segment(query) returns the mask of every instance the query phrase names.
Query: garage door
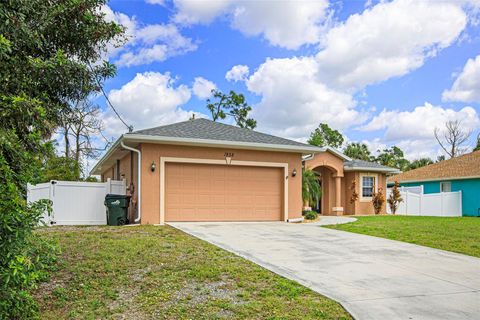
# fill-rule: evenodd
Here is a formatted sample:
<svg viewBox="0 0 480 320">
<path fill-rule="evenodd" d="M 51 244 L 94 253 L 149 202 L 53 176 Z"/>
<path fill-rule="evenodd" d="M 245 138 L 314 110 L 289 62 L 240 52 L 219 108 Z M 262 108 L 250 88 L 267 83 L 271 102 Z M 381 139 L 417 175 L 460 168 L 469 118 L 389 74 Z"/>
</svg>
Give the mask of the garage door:
<svg viewBox="0 0 480 320">
<path fill-rule="evenodd" d="M 256 167 L 174 163 L 166 163 L 165 195 L 165 221 L 269 221 L 282 219 L 283 205 L 283 168 Z"/>
</svg>

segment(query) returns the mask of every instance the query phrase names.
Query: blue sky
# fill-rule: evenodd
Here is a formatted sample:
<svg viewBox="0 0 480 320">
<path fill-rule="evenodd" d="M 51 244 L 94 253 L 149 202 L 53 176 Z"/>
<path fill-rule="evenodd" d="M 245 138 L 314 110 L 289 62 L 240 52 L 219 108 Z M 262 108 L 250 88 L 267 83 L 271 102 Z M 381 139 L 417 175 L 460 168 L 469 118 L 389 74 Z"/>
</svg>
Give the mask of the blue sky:
<svg viewBox="0 0 480 320">
<path fill-rule="evenodd" d="M 459 119 L 466 131 L 472 131 L 471 146 L 480 129 L 480 41 L 478 11 L 480 5 L 475 1 L 417 1 L 399 0 L 378 2 L 310 0 L 306 1 L 179 0 L 113 1 L 102 9 L 108 18 L 126 25 L 129 40 L 123 47 L 109 50 L 107 58 L 118 66 L 117 77 L 107 80 L 105 87 L 110 99 L 125 119 L 137 129 L 186 120 L 193 113 L 208 117 L 205 100 L 213 87 L 225 92 L 232 90 L 243 93 L 254 109 L 252 114 L 258 121 L 258 130 L 305 142 L 313 129 L 322 121 L 343 132 L 348 141 L 364 141 L 373 150 L 394 145 L 399 145 L 410 159 L 426 156 L 435 157 L 441 153 L 433 135 L 434 128 L 443 126 L 446 121 Z M 108 135 L 115 137 L 126 131 L 99 97 L 97 101 L 104 109 L 103 115 Z"/>
</svg>

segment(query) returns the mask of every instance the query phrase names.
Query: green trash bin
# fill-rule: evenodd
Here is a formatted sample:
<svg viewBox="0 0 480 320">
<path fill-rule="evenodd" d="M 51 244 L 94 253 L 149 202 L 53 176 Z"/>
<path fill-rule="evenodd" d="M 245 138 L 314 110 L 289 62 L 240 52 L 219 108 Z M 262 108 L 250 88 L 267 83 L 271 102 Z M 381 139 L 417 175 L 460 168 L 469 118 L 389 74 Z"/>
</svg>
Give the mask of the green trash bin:
<svg viewBox="0 0 480 320">
<path fill-rule="evenodd" d="M 111 194 L 107 194 L 104 203 L 106 207 L 107 221 L 107 225 L 112 226 L 126 225 L 129 222 L 127 217 L 129 204 L 130 200 L 130 196 L 124 195 Z"/>
</svg>

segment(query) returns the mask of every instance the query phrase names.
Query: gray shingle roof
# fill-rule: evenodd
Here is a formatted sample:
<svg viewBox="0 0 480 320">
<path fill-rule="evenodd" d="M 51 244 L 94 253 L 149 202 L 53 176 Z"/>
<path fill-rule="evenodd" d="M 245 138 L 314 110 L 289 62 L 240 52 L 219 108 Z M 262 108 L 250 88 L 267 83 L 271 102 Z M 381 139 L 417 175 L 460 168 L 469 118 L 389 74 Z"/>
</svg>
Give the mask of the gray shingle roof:
<svg viewBox="0 0 480 320">
<path fill-rule="evenodd" d="M 353 160 L 344 162 L 344 167 L 347 168 L 351 169 L 360 168 L 369 168 L 377 170 L 394 171 L 398 171 L 398 169 L 386 166 L 373 162 L 366 161 L 362 160 L 354 159 Z"/>
<path fill-rule="evenodd" d="M 258 143 L 290 146 L 309 147 L 313 146 L 287 139 L 234 126 L 212 121 L 207 119 L 199 118 L 182 122 L 136 131 L 128 134 L 147 135 L 168 137 L 194 139 L 199 139 L 241 142 L 252 143 Z"/>
</svg>

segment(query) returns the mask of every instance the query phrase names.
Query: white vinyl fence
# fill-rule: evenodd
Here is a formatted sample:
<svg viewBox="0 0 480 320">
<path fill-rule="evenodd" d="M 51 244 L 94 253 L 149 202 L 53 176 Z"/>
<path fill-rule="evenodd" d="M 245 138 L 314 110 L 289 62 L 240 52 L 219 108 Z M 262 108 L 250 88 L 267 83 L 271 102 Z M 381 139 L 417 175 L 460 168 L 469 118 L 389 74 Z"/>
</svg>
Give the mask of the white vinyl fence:
<svg viewBox="0 0 480 320">
<path fill-rule="evenodd" d="M 105 194 L 126 194 L 126 184 L 125 180 L 119 181 L 108 179 L 106 183 L 89 182 L 51 181 L 48 183 L 43 183 L 36 185 L 28 185 L 27 192 L 27 198 L 28 202 L 32 202 L 42 199 L 50 199 L 53 203 L 53 212 L 51 216 L 45 215 L 42 221 L 47 225 L 106 225 L 106 216 L 104 202 Z"/>
<path fill-rule="evenodd" d="M 399 205 L 396 214 L 400 215 L 423 216 L 438 216 L 449 217 L 462 216 L 462 196 L 461 191 L 453 192 L 447 192 L 427 194 L 411 192 L 412 191 L 400 191 L 403 200 Z M 387 202 L 387 213 L 391 214 L 390 208 Z M 388 199 L 391 192 L 389 188 L 386 194 Z"/>
</svg>

